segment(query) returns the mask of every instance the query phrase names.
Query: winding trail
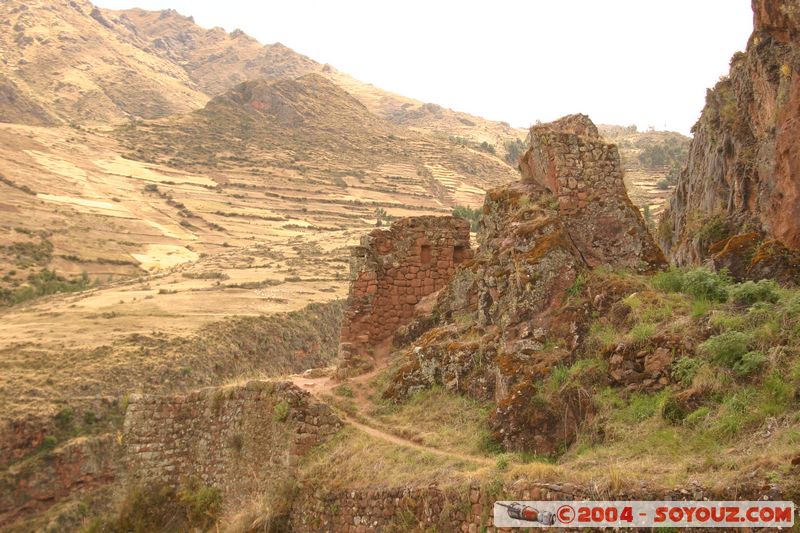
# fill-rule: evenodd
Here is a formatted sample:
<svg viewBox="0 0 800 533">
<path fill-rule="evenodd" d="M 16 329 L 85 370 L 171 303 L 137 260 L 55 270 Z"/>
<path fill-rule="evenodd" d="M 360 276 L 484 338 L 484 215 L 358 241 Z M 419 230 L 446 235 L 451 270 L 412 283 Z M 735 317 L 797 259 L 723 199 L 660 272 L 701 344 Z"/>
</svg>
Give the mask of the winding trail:
<svg viewBox="0 0 800 533">
<path fill-rule="evenodd" d="M 496 462 L 490 458 L 450 451 L 428 446 L 380 429 L 379 423 L 365 413 L 371 404 L 365 385 L 387 368 L 389 363 L 390 343 L 385 343 L 376 350 L 375 365 L 373 369 L 366 373 L 340 381 L 331 376 L 332 372 L 319 377 L 307 377 L 299 374 L 291 375 L 287 379 L 300 388 L 309 392 L 321 402 L 325 403 L 336 410 L 337 414 L 343 422 L 368 435 L 396 445 L 401 446 L 447 458 L 488 466 L 493 466 Z M 352 385 L 353 394 L 352 401 L 356 411 L 355 416 L 345 413 L 340 409 L 326 401 L 325 395 L 333 393 L 333 389 L 342 384 Z"/>
</svg>

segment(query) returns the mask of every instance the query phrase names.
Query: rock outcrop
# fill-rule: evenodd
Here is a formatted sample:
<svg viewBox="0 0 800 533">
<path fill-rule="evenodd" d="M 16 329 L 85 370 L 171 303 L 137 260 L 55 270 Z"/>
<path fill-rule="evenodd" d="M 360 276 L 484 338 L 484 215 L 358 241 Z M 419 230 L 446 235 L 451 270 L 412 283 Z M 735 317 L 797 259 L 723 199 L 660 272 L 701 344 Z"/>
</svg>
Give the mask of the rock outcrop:
<svg viewBox="0 0 800 533">
<path fill-rule="evenodd" d="M 339 375 L 357 374 L 371 367 L 375 349 L 383 342 L 392 338 L 399 327 L 409 322 L 414 315 L 415 307 L 427 296 L 443 288 L 451 278 L 457 266 L 472 257 L 469 222 L 461 218 L 425 216 L 399 219 L 387 230 L 377 229 L 362 238 L 360 245 L 353 248 L 351 258 L 351 286 L 341 334 L 340 354 L 342 358 Z"/>
<path fill-rule="evenodd" d="M 536 404 L 536 382 L 547 376 L 553 367 L 568 360 L 581 341 L 591 309 L 571 303 L 570 296 L 582 293 L 586 271 L 598 266 L 652 271 L 664 267 L 665 259 L 645 227 L 644 220 L 626 196 L 616 147 L 603 142 L 590 120 L 584 115 L 573 115 L 549 124 L 533 126 L 529 137 L 530 147 L 521 160 L 522 181 L 487 192 L 476 257 L 465 263 L 438 297 L 433 313 L 439 323 L 414 341 L 408 352 L 408 363 L 400 369 L 386 395 L 397 400 L 436 383 L 481 399 L 497 401 L 497 410 L 491 419 L 496 438 L 508 448 L 550 453 L 574 436 L 578 423 L 589 414 L 576 396 L 562 395 L 563 405 Z"/>
<path fill-rule="evenodd" d="M 693 128 L 694 138 L 690 147 L 689 159 L 660 224 L 658 237 L 672 262 L 681 265 L 697 264 L 711 259 L 718 266 L 729 266 L 737 277 L 792 279 L 800 270 L 800 257 L 795 253 L 800 247 L 800 85 L 800 5 L 797 0 L 753 0 L 754 28 L 745 52 L 736 52 L 731 61 L 730 74 L 708 91 L 702 115 Z"/>
</svg>

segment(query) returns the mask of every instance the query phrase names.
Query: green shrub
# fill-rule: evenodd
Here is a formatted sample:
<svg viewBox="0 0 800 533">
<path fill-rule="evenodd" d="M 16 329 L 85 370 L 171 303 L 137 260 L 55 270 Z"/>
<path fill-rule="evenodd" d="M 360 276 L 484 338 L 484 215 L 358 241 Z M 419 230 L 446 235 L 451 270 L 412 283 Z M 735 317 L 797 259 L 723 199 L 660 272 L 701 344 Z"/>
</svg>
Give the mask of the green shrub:
<svg viewBox="0 0 800 533">
<path fill-rule="evenodd" d="M 724 302 L 728 299 L 728 288 L 731 284 L 731 278 L 726 270 L 717 273 L 703 267 L 686 271 L 684 278 L 683 292 L 693 296 L 699 299 L 706 299 L 711 301 Z"/>
<path fill-rule="evenodd" d="M 720 215 L 716 215 L 707 219 L 695 234 L 695 241 L 703 245 L 708 245 L 719 241 L 727 237 L 730 233 L 724 216 Z"/>
<path fill-rule="evenodd" d="M 84 424 L 88 426 L 95 425 L 93 424 L 97 423 L 98 419 L 97 415 L 92 411 L 88 410 L 84 412 L 83 417 Z"/>
<path fill-rule="evenodd" d="M 470 227 L 471 231 L 476 232 L 479 230 L 480 221 L 482 217 L 482 209 L 473 209 L 467 206 L 458 205 L 453 208 L 452 215 L 458 217 L 464 218 L 470 222 Z"/>
<path fill-rule="evenodd" d="M 691 413 L 686 416 L 683 421 L 684 425 L 691 427 L 695 427 L 708 418 L 711 413 L 711 408 L 704 406 L 702 406 L 697 409 Z"/>
<path fill-rule="evenodd" d="M 789 370 L 788 375 L 792 381 L 800 383 L 800 360 L 796 360 L 792 366 Z"/>
<path fill-rule="evenodd" d="M 671 372 L 673 379 L 685 386 L 689 386 L 700 368 L 705 363 L 701 359 L 686 357 L 682 357 L 672 364 L 672 372 Z"/>
<path fill-rule="evenodd" d="M 681 423 L 687 415 L 685 408 L 675 397 L 670 395 L 666 397 L 664 401 L 661 405 L 661 417 L 673 424 Z"/>
<path fill-rule="evenodd" d="M 70 406 L 66 406 L 59 411 L 54 417 L 55 422 L 57 427 L 61 430 L 66 430 L 70 428 L 72 424 L 74 417 L 74 409 Z"/>
<path fill-rule="evenodd" d="M 732 366 L 737 375 L 744 377 L 749 375 L 758 370 L 763 365 L 766 360 L 765 356 L 761 352 L 755 351 L 751 351 L 746 353 Z"/>
<path fill-rule="evenodd" d="M 344 397 L 352 398 L 354 395 L 352 388 L 348 384 L 343 384 L 334 388 L 333 391 L 336 395 Z"/>
<path fill-rule="evenodd" d="M 485 141 L 482 142 L 476 146 L 478 150 L 479 150 L 483 151 L 487 153 L 494 154 L 496 153 L 496 150 L 494 146 Z"/>
<path fill-rule="evenodd" d="M 65 292 L 75 292 L 87 289 L 90 285 L 90 280 L 85 272 L 79 277 L 71 279 L 65 278 L 59 275 L 53 270 L 44 269 L 37 273 L 33 273 L 28 276 L 28 285 L 19 288 L 14 291 L 6 291 L 0 294 L 0 305 L 14 305 L 35 298 Z"/>
<path fill-rule="evenodd" d="M 510 462 L 509 454 L 501 454 L 496 461 L 496 469 L 499 471 L 505 471 L 508 469 Z"/>
<path fill-rule="evenodd" d="M 587 349 L 600 351 L 616 343 L 619 335 L 613 324 L 605 324 L 601 322 L 594 322 L 590 327 L 589 335 L 586 343 Z"/>
<path fill-rule="evenodd" d="M 658 273 L 652 277 L 651 283 L 654 288 L 661 291 L 673 293 L 682 291 L 684 284 L 684 273 L 682 270 L 675 268 L 671 268 L 667 271 Z"/>
<path fill-rule="evenodd" d="M 189 524 L 204 529 L 210 526 L 215 522 L 221 508 L 221 495 L 218 488 L 200 484 L 198 481 L 190 481 L 188 485 L 180 490 L 177 495 L 179 501 L 184 509 Z"/>
<path fill-rule="evenodd" d="M 710 311 L 713 306 L 713 302 L 707 299 L 703 298 L 697 298 L 699 299 L 694 299 L 691 303 L 690 315 L 694 318 L 699 318 L 704 316 Z"/>
<path fill-rule="evenodd" d="M 749 281 L 734 285 L 730 290 L 730 297 L 735 303 L 743 305 L 751 305 L 760 302 L 767 302 L 774 303 L 778 301 L 779 297 L 779 287 L 777 283 L 771 280 L 764 279 L 757 282 Z"/>
<path fill-rule="evenodd" d="M 96 529 L 100 531 L 144 533 L 154 531 L 172 532 L 189 531 L 205 531 L 215 524 L 221 510 L 221 497 L 219 489 L 201 484 L 197 481 L 192 480 L 179 490 L 164 484 L 149 486 L 139 486 L 131 488 L 122 501 L 115 515 Z"/>
<path fill-rule="evenodd" d="M 747 321 L 745 317 L 741 314 L 733 314 L 722 312 L 715 312 L 710 319 L 710 324 L 721 331 L 740 330 L 744 328 Z"/>
<path fill-rule="evenodd" d="M 608 370 L 608 362 L 598 356 L 593 358 L 581 359 L 575 362 L 569 369 L 568 374 L 568 378 L 570 382 L 578 384 L 584 387 L 590 387 L 601 384 L 605 382 Z"/>
<path fill-rule="evenodd" d="M 728 331 L 716 336 L 709 338 L 699 346 L 699 350 L 713 361 L 733 369 L 736 364 L 741 362 L 742 358 L 749 352 L 748 346 L 752 339 L 750 335 L 735 331 Z"/>
<path fill-rule="evenodd" d="M 713 430 L 724 437 L 733 437 L 751 423 L 750 407 L 756 403 L 755 395 L 751 389 L 743 389 L 727 396 L 720 407 L 720 413 L 713 426 Z"/>
<path fill-rule="evenodd" d="M 550 374 L 545 381 L 542 388 L 547 394 L 556 395 L 560 391 L 562 386 L 566 383 L 569 377 L 569 371 L 570 369 L 562 365 L 557 365 L 551 370 Z"/>
<path fill-rule="evenodd" d="M 503 453 L 503 448 L 501 444 L 496 441 L 490 431 L 485 430 L 480 434 L 479 445 L 479 450 L 484 453 L 490 455 L 497 455 Z"/>
<path fill-rule="evenodd" d="M 567 290 L 568 295 L 575 297 L 579 296 L 583 291 L 585 287 L 587 282 L 587 276 L 583 273 L 579 273 L 576 277 L 573 283 Z"/>
<path fill-rule="evenodd" d="M 524 142 L 517 138 L 512 141 L 508 140 L 504 143 L 507 153 L 505 158 L 506 162 L 513 166 L 516 166 L 520 157 L 526 150 L 526 146 Z"/>
<path fill-rule="evenodd" d="M 638 423 L 654 416 L 658 411 L 664 400 L 664 393 L 654 394 L 635 393 L 631 397 L 627 406 L 616 413 L 617 418 L 625 422 L 632 423 Z"/>
<path fill-rule="evenodd" d="M 289 411 L 289 404 L 285 399 L 275 405 L 274 410 L 274 419 L 279 422 L 283 422 L 287 419 Z"/>
<path fill-rule="evenodd" d="M 784 306 L 786 313 L 790 316 L 796 316 L 800 315 L 800 293 L 795 293 L 790 295 L 785 302 Z"/>
<path fill-rule="evenodd" d="M 637 345 L 644 345 L 652 337 L 655 332 L 655 325 L 651 323 L 638 323 L 630 329 L 629 335 L 632 342 Z"/>
<path fill-rule="evenodd" d="M 779 370 L 773 370 L 764 380 L 762 387 L 764 396 L 761 408 L 764 415 L 768 416 L 772 416 L 780 414 L 786 411 L 792 404 L 795 397 L 795 387 Z"/>
</svg>

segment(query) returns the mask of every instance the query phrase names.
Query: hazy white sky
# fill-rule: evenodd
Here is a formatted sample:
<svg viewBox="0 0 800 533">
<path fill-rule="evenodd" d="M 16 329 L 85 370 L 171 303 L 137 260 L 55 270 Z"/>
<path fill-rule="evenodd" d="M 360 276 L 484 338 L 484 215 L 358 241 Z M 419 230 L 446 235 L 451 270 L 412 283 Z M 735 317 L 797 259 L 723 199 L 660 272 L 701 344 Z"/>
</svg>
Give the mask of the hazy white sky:
<svg viewBox="0 0 800 533">
<path fill-rule="evenodd" d="M 595 122 L 671 129 L 687 133 L 702 109 L 706 89 L 727 71 L 731 54 L 744 48 L 753 25 L 749 0 L 481 0 L 409 0 L 399 1 L 265 0 L 95 0 L 101 7 L 158 9 L 173 8 L 205 27 L 221 26 L 229 31 L 239 28 L 264 43 L 280 42 L 322 63 L 327 63 L 364 81 L 410 97 L 524 127 L 538 119 L 547 121 L 572 112 L 587 112 Z"/>
</svg>

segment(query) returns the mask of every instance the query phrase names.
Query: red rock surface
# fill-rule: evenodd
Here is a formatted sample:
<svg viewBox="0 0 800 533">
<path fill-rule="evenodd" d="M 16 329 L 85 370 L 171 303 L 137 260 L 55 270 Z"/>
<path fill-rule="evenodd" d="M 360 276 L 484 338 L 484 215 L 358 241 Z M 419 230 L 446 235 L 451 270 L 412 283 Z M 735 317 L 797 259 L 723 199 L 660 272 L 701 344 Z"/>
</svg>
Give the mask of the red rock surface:
<svg viewBox="0 0 800 533">
<path fill-rule="evenodd" d="M 753 0 L 754 28 L 745 52 L 733 55 L 729 75 L 708 92 L 701 117 L 693 129 L 694 136 L 687 163 L 659 227 L 659 240 L 672 261 L 680 265 L 701 264 L 712 253 L 709 248 L 720 240 L 755 231 L 763 241 L 774 240 L 791 251 L 800 249 L 800 4 L 797 0 Z"/>
</svg>

